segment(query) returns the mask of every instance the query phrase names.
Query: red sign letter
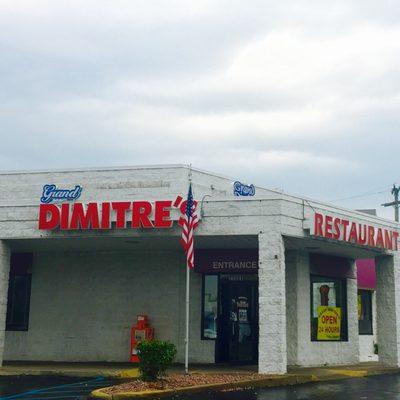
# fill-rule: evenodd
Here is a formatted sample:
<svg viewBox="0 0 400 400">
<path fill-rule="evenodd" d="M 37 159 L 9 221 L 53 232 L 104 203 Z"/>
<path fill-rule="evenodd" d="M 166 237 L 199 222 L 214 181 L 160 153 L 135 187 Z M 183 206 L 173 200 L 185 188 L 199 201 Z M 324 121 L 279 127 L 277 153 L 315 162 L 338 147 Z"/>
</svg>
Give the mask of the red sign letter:
<svg viewBox="0 0 400 400">
<path fill-rule="evenodd" d="M 114 202 L 112 203 L 112 207 L 116 212 L 116 228 L 120 229 L 124 229 L 126 226 L 125 227 L 126 217 L 126 211 L 130 208 L 131 204 L 130 202 Z"/>
<path fill-rule="evenodd" d="M 350 231 L 348 239 L 349 243 L 350 242 L 356 243 L 358 238 L 357 231 L 357 226 L 355 222 L 352 222 L 351 225 Z"/>
<path fill-rule="evenodd" d="M 151 228 L 153 227 L 152 223 L 149 218 L 149 217 L 151 213 L 152 209 L 151 203 L 150 203 L 146 201 L 134 201 L 133 203 L 132 216 L 132 228 L 137 228 L 141 226 L 145 228 Z"/>
<path fill-rule="evenodd" d="M 102 208 L 101 225 L 101 229 L 110 229 L 110 203 L 106 202 L 102 203 Z"/>
<path fill-rule="evenodd" d="M 375 247 L 375 238 L 374 240 L 375 232 L 375 228 L 371 226 L 368 226 L 368 246 Z"/>
<path fill-rule="evenodd" d="M 70 229 L 79 229 L 79 227 L 83 229 L 89 229 L 89 227 L 92 229 L 99 229 L 99 220 L 97 203 L 89 203 L 87 206 L 86 214 L 82 203 L 74 203 L 73 207 L 70 225 Z"/>
<path fill-rule="evenodd" d="M 332 216 L 326 216 L 325 219 L 325 237 L 328 238 L 332 238 Z"/>
<path fill-rule="evenodd" d="M 48 230 L 55 229 L 59 225 L 60 221 L 60 210 L 56 205 L 52 204 L 40 204 L 39 211 L 39 230 Z"/>
<path fill-rule="evenodd" d="M 315 213 L 315 215 L 314 234 L 317 236 L 323 236 L 322 223 L 323 225 L 323 215 L 319 213 Z"/>
<path fill-rule="evenodd" d="M 170 208 L 173 202 L 169 201 L 156 201 L 155 204 L 155 216 L 154 223 L 155 227 L 160 228 L 169 228 L 171 227 L 173 222 L 170 218 Z"/>
<path fill-rule="evenodd" d="M 385 248 L 388 249 L 392 250 L 393 249 L 392 232 L 386 229 L 384 230 L 385 244 Z"/>
<path fill-rule="evenodd" d="M 340 226 L 341 220 L 339 218 L 335 218 L 334 221 L 334 229 L 333 238 L 335 239 L 339 239 L 340 237 Z"/>
<path fill-rule="evenodd" d="M 62 230 L 66 230 L 69 229 L 69 206 L 71 206 L 67 203 L 63 203 L 65 204 L 61 204 L 61 210 L 60 227 Z"/>
<path fill-rule="evenodd" d="M 379 247 L 384 248 L 384 244 L 383 237 L 382 229 L 380 228 L 379 227 L 377 231 L 376 246 Z"/>
</svg>

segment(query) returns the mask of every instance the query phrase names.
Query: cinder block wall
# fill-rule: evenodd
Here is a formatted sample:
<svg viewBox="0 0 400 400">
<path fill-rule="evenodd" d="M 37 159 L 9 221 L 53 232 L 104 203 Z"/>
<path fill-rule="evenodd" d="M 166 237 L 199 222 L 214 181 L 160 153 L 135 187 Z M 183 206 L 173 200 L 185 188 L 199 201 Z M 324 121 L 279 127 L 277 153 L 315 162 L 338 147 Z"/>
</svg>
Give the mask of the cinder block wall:
<svg viewBox="0 0 400 400">
<path fill-rule="evenodd" d="M 312 366 L 348 364 L 355 364 L 359 362 L 359 345 L 357 307 L 357 283 L 355 279 L 347 279 L 347 299 L 348 321 L 348 342 L 311 342 L 310 319 L 310 270 L 308 253 L 299 251 L 296 255 L 295 252 L 288 252 L 286 282 L 287 288 L 296 293 L 287 293 L 287 316 L 288 320 L 287 331 L 288 329 L 287 338 L 292 343 L 288 344 L 288 365 Z M 297 313 L 297 318 L 292 314 Z"/>
<path fill-rule="evenodd" d="M 70 252 L 60 253 L 44 252 L 35 254 L 32 275 L 32 285 L 29 328 L 27 332 L 6 332 L 4 360 L 76 361 L 127 361 L 129 357 L 130 326 L 135 322 L 136 315 L 142 313 L 148 314 L 157 338 L 173 341 L 178 347 L 178 361 L 183 361 L 184 353 L 185 265 L 181 253 L 171 251 L 165 252 L 144 252 Z M 191 273 L 191 344 L 190 353 L 192 362 L 214 362 L 214 341 L 200 341 L 201 283 L 201 275 Z"/>
<path fill-rule="evenodd" d="M 297 364 L 298 335 L 297 332 L 298 318 L 297 311 L 297 258 L 298 252 L 296 251 L 285 252 L 286 270 L 286 310 L 287 320 L 286 329 L 287 351 L 287 365 L 293 365 Z"/>
</svg>

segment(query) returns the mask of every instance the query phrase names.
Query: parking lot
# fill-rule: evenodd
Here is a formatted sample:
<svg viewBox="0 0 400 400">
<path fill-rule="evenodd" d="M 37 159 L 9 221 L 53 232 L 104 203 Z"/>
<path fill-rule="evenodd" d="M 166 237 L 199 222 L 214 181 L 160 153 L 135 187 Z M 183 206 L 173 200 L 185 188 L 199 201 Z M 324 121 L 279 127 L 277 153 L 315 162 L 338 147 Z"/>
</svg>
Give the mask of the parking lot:
<svg viewBox="0 0 400 400">
<path fill-rule="evenodd" d="M 79 400 L 84 399 L 95 389 L 111 385 L 114 381 L 103 377 L 93 378 L 83 378 L 35 376 L 0 376 L 0 400 L 17 399 L 26 399 L 35 400 L 50 399 L 54 400 L 73 399 Z"/>
</svg>

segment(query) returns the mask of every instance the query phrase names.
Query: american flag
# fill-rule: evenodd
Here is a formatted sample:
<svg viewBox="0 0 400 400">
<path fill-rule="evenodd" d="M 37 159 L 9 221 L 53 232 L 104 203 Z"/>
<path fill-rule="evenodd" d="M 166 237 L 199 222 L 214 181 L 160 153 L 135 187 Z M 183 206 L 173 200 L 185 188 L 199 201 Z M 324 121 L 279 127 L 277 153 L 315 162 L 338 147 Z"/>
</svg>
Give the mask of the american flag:
<svg viewBox="0 0 400 400">
<path fill-rule="evenodd" d="M 182 228 L 182 232 L 181 243 L 186 254 L 187 266 L 188 268 L 193 269 L 194 267 L 194 241 L 193 234 L 194 230 L 198 225 L 198 218 L 196 212 L 197 201 L 193 201 L 192 188 L 190 183 L 184 216 L 179 219 L 179 224 Z"/>
</svg>

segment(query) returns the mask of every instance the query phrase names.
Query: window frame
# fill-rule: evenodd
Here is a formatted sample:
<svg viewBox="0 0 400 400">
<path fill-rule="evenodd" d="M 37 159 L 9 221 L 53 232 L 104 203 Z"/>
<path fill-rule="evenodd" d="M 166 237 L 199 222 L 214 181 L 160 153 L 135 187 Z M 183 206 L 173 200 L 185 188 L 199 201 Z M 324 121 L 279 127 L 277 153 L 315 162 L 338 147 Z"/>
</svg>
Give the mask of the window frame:
<svg viewBox="0 0 400 400">
<path fill-rule="evenodd" d="M 369 298 L 369 314 L 371 317 L 370 321 L 369 319 L 370 325 L 370 332 L 361 332 L 360 329 L 360 319 L 358 319 L 358 334 L 361 335 L 371 336 L 375 333 L 372 332 L 374 331 L 373 326 L 373 309 L 372 304 L 373 292 L 372 290 L 364 289 L 358 289 L 357 292 L 357 296 L 361 294 L 368 294 Z"/>
<path fill-rule="evenodd" d="M 217 278 L 217 318 L 218 318 L 220 310 L 220 303 L 219 299 L 220 291 L 220 274 L 216 273 L 212 274 L 202 274 L 202 286 L 201 299 L 202 297 L 201 304 L 201 340 L 207 340 L 216 341 L 218 338 L 218 326 L 217 329 L 217 336 L 214 338 L 212 338 L 204 336 L 204 317 L 205 295 L 205 282 L 206 276 L 216 276 Z"/>
<path fill-rule="evenodd" d="M 349 342 L 348 327 L 348 315 L 347 292 L 347 278 L 341 278 L 333 277 L 322 275 L 314 274 L 310 274 L 310 306 L 309 310 L 310 320 L 310 338 L 311 342 L 316 342 L 320 343 L 329 342 Z M 342 300 L 341 298 L 342 305 L 341 332 L 341 338 L 338 340 L 318 340 L 316 334 L 313 338 L 313 325 L 315 319 L 317 319 L 313 317 L 313 304 L 314 302 L 313 283 L 324 282 L 331 282 L 329 281 L 341 283 Z"/>
<path fill-rule="evenodd" d="M 7 306 L 5 330 L 8 331 L 28 331 L 29 327 L 30 306 L 31 294 L 31 287 L 32 277 L 31 270 L 33 262 L 33 253 L 12 253 L 10 259 L 10 267 L 7 298 Z M 23 306 L 24 320 L 22 323 L 16 323 L 13 319 L 15 310 L 14 306 L 15 300 L 15 290 L 16 281 L 18 277 L 23 277 L 25 280 L 25 302 Z"/>
</svg>

